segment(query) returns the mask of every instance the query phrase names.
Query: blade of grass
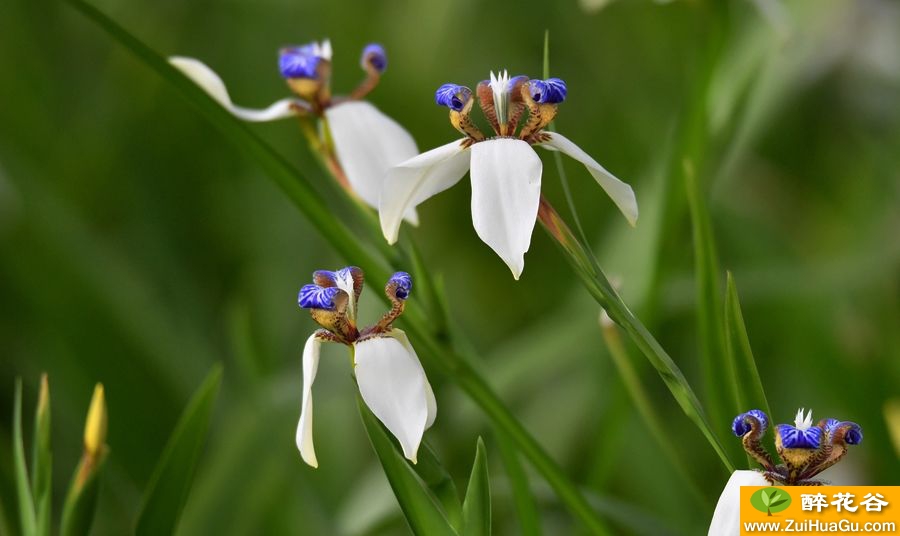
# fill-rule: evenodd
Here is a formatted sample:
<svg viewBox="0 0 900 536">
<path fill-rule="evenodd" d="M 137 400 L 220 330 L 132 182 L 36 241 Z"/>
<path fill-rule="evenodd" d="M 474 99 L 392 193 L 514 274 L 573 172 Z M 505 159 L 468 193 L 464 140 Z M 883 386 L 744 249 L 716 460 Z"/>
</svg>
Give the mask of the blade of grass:
<svg viewBox="0 0 900 536">
<path fill-rule="evenodd" d="M 364 269 L 369 278 L 386 281 L 389 277 L 388 262 L 361 246 L 353 233 L 327 210 L 327 204 L 291 164 L 253 133 L 249 128 L 225 111 L 202 90 L 171 66 L 166 60 L 97 9 L 82 0 L 67 0 L 72 6 L 96 24 L 173 86 L 231 141 L 246 150 L 339 254 Z M 507 433 L 521 451 L 554 489 L 562 502 L 594 534 L 609 534 L 604 522 L 579 490 L 503 403 L 470 363 L 471 357 L 446 349 L 429 329 L 430 321 L 418 308 L 408 307 L 402 320 L 426 364 L 439 370 L 455 381 L 495 424 Z"/>
<path fill-rule="evenodd" d="M 601 332 L 610 355 L 634 404 L 653 438 L 668 460 L 671 466 L 682 479 L 701 508 L 707 509 L 711 506 L 703 494 L 700 486 L 694 478 L 686 469 L 689 465 L 681 456 L 666 434 L 663 420 L 656 411 L 646 390 L 631 362 L 631 358 L 621 339 L 618 327 L 601 316 Z"/>
<path fill-rule="evenodd" d="M 477 441 L 476 453 L 463 505 L 463 529 L 461 533 L 467 536 L 491 536 L 491 509 L 490 480 L 488 471 L 487 458 L 483 441 L 480 436 Z"/>
<path fill-rule="evenodd" d="M 36 506 L 36 531 L 39 536 L 49 536 L 52 524 L 51 520 L 52 482 L 51 477 L 52 473 L 51 432 L 50 427 L 51 423 L 49 389 L 47 374 L 42 374 L 37 408 L 35 414 L 35 423 L 33 443 L 32 468 L 32 488 Z"/>
<path fill-rule="evenodd" d="M 426 485 L 404 459 L 380 424 L 368 409 L 362 400 L 358 398 L 359 412 L 374 450 L 379 459 L 407 522 L 414 534 L 425 536 L 453 536 L 457 534 Z"/>
<path fill-rule="evenodd" d="M 518 529 L 516 533 L 525 536 L 540 536 L 542 531 L 539 511 L 530 487 L 529 479 L 519 459 L 515 447 L 502 432 L 495 432 L 495 438 L 508 477 L 518 521 Z"/>
<path fill-rule="evenodd" d="M 15 388 L 13 434 L 13 456 L 15 476 L 17 491 L 17 498 L 19 505 L 20 525 L 24 536 L 31 536 L 36 534 L 36 521 L 33 497 L 29 483 L 23 438 L 22 419 L 22 380 L 17 378 Z"/>
<path fill-rule="evenodd" d="M 137 521 L 135 533 L 139 536 L 174 533 L 182 510 L 189 494 L 199 457 L 204 444 L 222 377 L 222 365 L 215 365 L 193 396 L 181 416 L 157 464 L 144 496 L 143 505 Z"/>
<path fill-rule="evenodd" d="M 739 411 L 746 411 L 752 408 L 759 408 L 768 415 L 772 415 L 752 351 L 741 308 L 737 287 L 731 272 L 727 272 L 727 283 L 725 305 L 726 337 L 728 352 L 734 365 L 735 375 L 734 379 L 740 404 Z"/>
<path fill-rule="evenodd" d="M 697 299 L 697 320 L 703 382 L 710 415 L 720 436 L 727 434 L 732 417 L 741 411 L 738 402 L 737 387 L 734 382 L 734 363 L 726 349 L 724 322 L 720 315 L 722 299 L 720 287 L 719 266 L 709 213 L 692 162 L 685 159 L 683 172 L 692 228 Z M 737 444 L 729 443 L 732 457 L 737 454 Z"/>
<path fill-rule="evenodd" d="M 452 527 L 458 530 L 462 521 L 462 507 L 456 486 L 451 476 L 440 462 L 435 452 L 427 442 L 423 441 L 419 449 L 416 463 L 414 470 L 435 496 L 443 507 L 443 511 Z"/>
<path fill-rule="evenodd" d="M 710 425 L 702 405 L 681 370 L 644 325 L 630 310 L 615 290 L 590 252 L 580 242 L 552 207 L 543 199 L 538 217 L 545 229 L 557 243 L 584 285 L 600 306 L 605 309 L 612 321 L 621 326 L 658 372 L 681 408 L 701 431 L 722 462 L 729 473 L 734 471 L 734 465 Z"/>
</svg>

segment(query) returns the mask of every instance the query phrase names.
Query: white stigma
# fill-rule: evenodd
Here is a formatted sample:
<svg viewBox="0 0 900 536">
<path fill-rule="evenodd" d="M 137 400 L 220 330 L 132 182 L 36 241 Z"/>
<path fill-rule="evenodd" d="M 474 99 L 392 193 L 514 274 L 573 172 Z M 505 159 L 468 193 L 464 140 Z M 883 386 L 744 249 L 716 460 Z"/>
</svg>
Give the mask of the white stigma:
<svg viewBox="0 0 900 536">
<path fill-rule="evenodd" d="M 804 418 L 804 409 L 800 408 L 797 413 L 795 420 L 795 427 L 800 430 L 803 431 L 810 429 L 812 426 L 812 412 L 813 411 L 809 410 Z"/>
<path fill-rule="evenodd" d="M 340 270 L 335 273 L 335 283 L 337 287 L 345 292 L 349 296 L 348 309 L 348 315 L 354 322 L 356 319 L 354 282 L 352 275 L 349 270 Z"/>
<path fill-rule="evenodd" d="M 327 61 L 331 61 L 332 57 L 332 47 L 329 39 L 326 39 L 319 43 L 313 43 L 313 51 L 315 55 Z"/>
<path fill-rule="evenodd" d="M 495 109 L 499 123 L 504 125 L 507 120 L 507 115 L 509 88 L 509 78 L 507 70 L 503 70 L 501 75 L 499 70 L 496 76 L 492 70 L 490 73 L 490 86 L 492 90 Z"/>
</svg>

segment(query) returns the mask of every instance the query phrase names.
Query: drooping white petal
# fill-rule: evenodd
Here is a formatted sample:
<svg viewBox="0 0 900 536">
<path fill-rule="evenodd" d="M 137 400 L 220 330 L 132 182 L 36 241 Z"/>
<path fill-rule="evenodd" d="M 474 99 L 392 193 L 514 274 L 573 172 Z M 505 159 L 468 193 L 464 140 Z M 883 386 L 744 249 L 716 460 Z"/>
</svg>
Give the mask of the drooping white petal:
<svg viewBox="0 0 900 536">
<path fill-rule="evenodd" d="M 356 377 L 363 400 L 373 413 L 399 441 L 405 457 L 415 463 L 418 449 L 433 408 L 428 406 L 434 401 L 429 399 L 430 386 L 417 356 L 403 331 L 395 329 L 389 333 L 357 343 L 355 347 Z"/>
<path fill-rule="evenodd" d="M 314 468 L 318 467 L 313 441 L 313 405 L 311 389 L 316 375 L 319 360 L 321 340 L 317 338 L 315 333 L 307 339 L 303 351 L 303 386 L 300 418 L 296 433 L 296 443 L 302 458 L 306 463 Z"/>
<path fill-rule="evenodd" d="M 708 532 L 708 536 L 738 536 L 740 532 L 739 514 L 740 510 L 740 486 L 769 486 L 770 484 L 759 472 L 748 470 L 738 470 L 732 474 L 723 491 L 716 506 Z"/>
<path fill-rule="evenodd" d="M 436 419 L 437 411 L 437 405 L 435 396 L 432 388 L 426 377 L 426 394 L 427 414 L 427 418 L 425 428 L 427 429 L 431 427 Z"/>
<path fill-rule="evenodd" d="M 264 122 L 294 116 L 296 112 L 291 105 L 297 105 L 301 107 L 307 107 L 306 103 L 298 99 L 287 98 L 278 101 L 266 108 L 261 110 L 240 107 L 233 104 L 224 84 L 220 77 L 206 65 L 200 61 L 192 58 L 174 56 L 169 58 L 169 62 L 204 90 L 215 100 L 232 114 L 241 119 L 254 122 Z"/>
<path fill-rule="evenodd" d="M 610 197 L 626 218 L 631 225 L 635 225 L 638 217 L 638 208 L 634 192 L 630 186 L 617 178 L 604 168 L 589 155 L 569 139 L 557 133 L 547 132 L 551 140 L 539 144 L 546 148 L 555 149 L 564 153 L 585 165 L 590 173 Z"/>
<path fill-rule="evenodd" d="M 396 165 L 388 171 L 380 194 L 379 215 L 384 236 L 392 244 L 397 241 L 402 215 L 428 198 L 453 186 L 464 176 L 469 167 L 470 152 L 462 148 L 461 143 L 465 140 L 458 140 L 426 152 Z"/>
<path fill-rule="evenodd" d="M 374 208 L 378 208 L 379 198 L 386 175 L 390 168 L 418 155 L 418 149 L 412 137 L 403 127 L 369 103 L 364 101 L 349 101 L 330 107 L 325 111 L 338 159 L 346 174 L 351 186 L 361 199 Z M 413 207 L 403 213 L 410 222 L 417 221 Z"/>
<path fill-rule="evenodd" d="M 479 237 L 497 253 L 511 269 L 514 277 L 518 279 L 524 267 L 524 254 L 529 248 L 533 229 L 535 225 L 539 206 L 542 166 L 540 159 L 528 143 L 517 139 L 499 138 L 473 144 L 471 168 L 472 194 L 471 208 L 474 227 Z"/>
</svg>

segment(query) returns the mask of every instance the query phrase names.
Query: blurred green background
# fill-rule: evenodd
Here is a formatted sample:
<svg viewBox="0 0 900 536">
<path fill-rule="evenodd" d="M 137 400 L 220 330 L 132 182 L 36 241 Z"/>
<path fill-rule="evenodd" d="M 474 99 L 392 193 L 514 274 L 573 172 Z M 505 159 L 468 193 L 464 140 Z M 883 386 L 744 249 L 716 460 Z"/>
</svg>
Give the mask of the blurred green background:
<svg viewBox="0 0 900 536">
<path fill-rule="evenodd" d="M 359 51 L 371 40 L 385 44 L 390 67 L 369 100 L 409 129 L 423 151 L 455 139 L 445 111 L 433 105 L 433 89 L 448 81 L 473 86 L 495 68 L 540 77 L 544 30 L 551 32 L 551 73 L 568 81 L 569 93 L 556 127 L 637 190 L 642 215 L 632 231 L 582 167 L 566 162 L 580 215 L 605 271 L 700 391 L 691 231 L 682 185 L 673 175 L 673 140 L 701 74 L 710 34 L 721 32 L 725 48 L 706 103 L 711 137 L 703 179 L 722 265 L 735 275 L 756 360 L 777 422 L 788 422 L 799 406 L 862 424 L 866 441 L 825 478 L 859 484 L 900 484 L 900 468 L 882 408 L 900 393 L 900 4 L 884 0 L 731 1 L 730 25 L 717 27 L 703 2 L 594 1 L 444 2 L 132 1 L 95 3 L 158 52 L 199 57 L 222 75 L 236 104 L 259 108 L 288 94 L 275 65 L 279 46 L 330 37 L 334 47 L 334 91 L 347 92 L 360 80 Z M 104 475 L 95 533 L 127 533 L 157 458 L 191 392 L 215 362 L 224 362 L 226 379 L 179 534 L 405 534 L 407 529 L 362 427 L 343 349 L 326 348 L 315 385 L 318 470 L 304 466 L 294 445 L 301 384 L 300 346 L 315 326 L 294 300 L 312 271 L 346 264 L 239 148 L 230 145 L 167 84 L 70 7 L 50 0 L 11 0 L 0 21 L 0 467 L 8 483 L 13 378 L 24 377 L 27 415 L 32 411 L 40 372 L 50 373 L 58 505 L 81 450 L 80 433 L 94 381 L 106 384 L 111 454 Z M 622 534 L 701 534 L 728 474 L 637 351 L 633 360 L 665 419 L 670 439 L 702 484 L 707 504 L 697 504 L 647 432 L 609 359 L 597 326 L 598 310 L 546 234 L 536 231 L 520 283 L 472 230 L 467 181 L 421 206 L 422 224 L 411 232 L 431 270 L 445 281 L 452 319 L 482 358 L 480 369 L 524 423 Z M 485 436 L 491 466 L 496 534 L 517 534 L 505 472 L 487 419 L 448 379 L 431 373 L 439 408 L 437 424 L 425 435 L 464 490 L 478 434 Z M 316 183 L 329 180 L 307 149 L 294 121 L 252 127 Z M 580 530 L 539 477 L 532 477 L 546 535 Z M 569 217 L 552 159 L 545 155 L 544 192 Z M 373 318 L 382 308 L 370 295 L 361 306 Z"/>
</svg>

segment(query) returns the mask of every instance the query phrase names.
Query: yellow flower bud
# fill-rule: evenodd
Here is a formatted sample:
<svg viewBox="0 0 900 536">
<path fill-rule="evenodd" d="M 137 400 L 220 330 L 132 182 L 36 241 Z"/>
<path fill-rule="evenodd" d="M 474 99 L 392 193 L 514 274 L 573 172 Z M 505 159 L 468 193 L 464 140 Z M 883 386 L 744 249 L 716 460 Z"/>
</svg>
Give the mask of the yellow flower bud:
<svg viewBox="0 0 900 536">
<path fill-rule="evenodd" d="M 84 435 L 84 442 L 86 453 L 95 458 L 100 456 L 105 448 L 107 432 L 107 410 L 105 401 L 103 384 L 98 383 L 95 387 L 86 421 Z"/>
</svg>

